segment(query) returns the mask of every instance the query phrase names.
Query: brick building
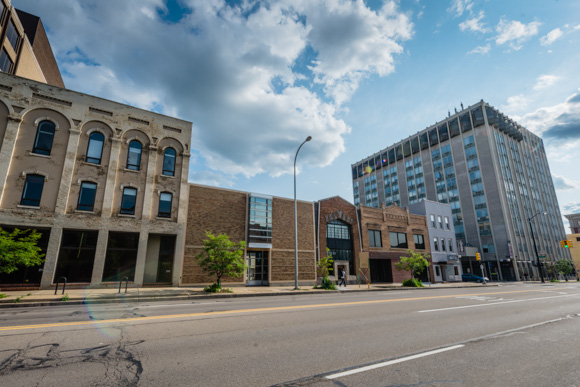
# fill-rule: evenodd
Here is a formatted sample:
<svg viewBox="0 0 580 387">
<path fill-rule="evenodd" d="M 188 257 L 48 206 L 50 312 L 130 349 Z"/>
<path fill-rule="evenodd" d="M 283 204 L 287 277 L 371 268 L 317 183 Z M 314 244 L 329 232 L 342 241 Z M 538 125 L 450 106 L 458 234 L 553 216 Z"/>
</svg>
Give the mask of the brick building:
<svg viewBox="0 0 580 387">
<path fill-rule="evenodd" d="M 360 206 L 359 211 L 363 251 L 368 252 L 371 281 L 375 283 L 380 282 L 401 282 L 409 277 L 409 272 L 397 271 L 394 265 L 400 261 L 400 256 L 407 256 L 407 250 L 413 250 L 421 253 L 430 254 L 430 247 L 428 242 L 429 234 L 425 216 L 412 214 L 407 210 L 394 205 L 378 208 Z M 429 275 L 425 271 L 422 276 L 423 281 L 429 281 L 433 279 L 432 265 L 430 265 Z M 428 259 L 430 264 L 432 259 Z"/>
<path fill-rule="evenodd" d="M 39 230 L 43 235 L 40 245 L 46 254 L 44 266 L 19 270 L 10 275 L 0 276 L 0 283 L 6 284 L 48 287 L 61 277 L 66 277 L 69 283 L 101 285 L 126 277 L 137 286 L 147 283 L 178 284 L 183 254 L 185 223 L 187 211 L 187 184 L 191 123 L 106 100 L 0 72 L 0 226 L 6 229 L 18 228 Z"/>
<path fill-rule="evenodd" d="M 264 286 L 293 284 L 295 279 L 294 230 L 294 200 L 265 195 L 190 184 L 189 189 L 189 207 L 187 219 L 186 242 L 181 283 L 185 285 L 192 284 L 210 284 L 216 280 L 204 273 L 198 265 L 195 256 L 201 253 L 206 230 L 216 234 L 225 233 L 235 242 L 246 241 L 245 258 L 249 267 L 242 277 L 222 279 L 222 283 L 234 285 Z M 304 285 L 312 285 L 316 280 L 315 268 L 316 256 L 315 243 L 314 204 L 310 202 L 298 201 L 297 205 L 299 226 L 298 233 L 298 258 L 299 284 Z"/>
</svg>

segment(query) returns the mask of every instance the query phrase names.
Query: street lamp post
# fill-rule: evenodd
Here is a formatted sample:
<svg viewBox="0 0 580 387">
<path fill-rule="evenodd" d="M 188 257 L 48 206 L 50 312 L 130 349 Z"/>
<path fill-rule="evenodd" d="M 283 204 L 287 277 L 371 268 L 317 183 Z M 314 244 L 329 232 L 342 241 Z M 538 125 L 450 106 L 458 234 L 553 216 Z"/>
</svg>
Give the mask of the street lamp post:
<svg viewBox="0 0 580 387">
<path fill-rule="evenodd" d="M 299 290 L 298 283 L 298 248 L 297 229 L 298 231 L 297 222 L 297 209 L 296 186 L 296 162 L 298 154 L 301 148 L 304 144 L 313 138 L 309 135 L 301 144 L 298 148 L 295 156 L 294 163 L 294 215 L 295 237 L 295 290 Z"/>
<path fill-rule="evenodd" d="M 529 224 L 530 226 L 532 239 L 536 256 L 536 264 L 537 264 L 542 284 L 543 283 L 545 283 L 543 272 L 543 269 L 540 260 L 536 244 L 535 239 L 532 222 L 531 223 L 532 219 L 541 214 L 546 215 L 548 211 L 543 211 L 545 212 L 541 212 L 537 213 L 528 219 Z"/>
</svg>

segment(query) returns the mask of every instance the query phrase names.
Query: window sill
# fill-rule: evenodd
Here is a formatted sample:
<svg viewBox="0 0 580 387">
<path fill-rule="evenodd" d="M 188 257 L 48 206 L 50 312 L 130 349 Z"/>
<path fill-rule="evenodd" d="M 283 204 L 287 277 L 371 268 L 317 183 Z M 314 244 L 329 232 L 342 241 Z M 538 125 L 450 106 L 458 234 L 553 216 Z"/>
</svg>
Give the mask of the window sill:
<svg viewBox="0 0 580 387">
<path fill-rule="evenodd" d="M 76 209 L 72 212 L 82 214 L 96 214 L 96 212 L 94 211 L 80 210 Z"/>
<path fill-rule="evenodd" d="M 141 170 L 136 170 L 125 168 L 122 169 L 126 172 L 135 173 L 139 173 L 140 171 Z"/>
<path fill-rule="evenodd" d="M 28 154 L 30 156 L 45 158 L 50 159 L 51 157 L 50 155 L 46 155 L 35 153 L 31 151 L 29 151 Z"/>
<path fill-rule="evenodd" d="M 174 220 L 170 217 L 160 217 L 158 216 L 157 215 L 156 220 L 164 221 L 168 221 L 173 222 Z"/>
<path fill-rule="evenodd" d="M 163 178 L 173 179 L 177 179 L 176 178 L 175 176 L 166 175 L 162 174 L 158 175 Z"/>
<path fill-rule="evenodd" d="M 40 210 L 40 206 L 35 206 L 21 205 L 17 205 L 17 208 L 27 209 Z"/>
<path fill-rule="evenodd" d="M 103 168 L 105 167 L 101 164 L 98 164 L 85 161 L 81 161 L 81 164 L 84 165 L 92 166 L 97 167 Z"/>
<path fill-rule="evenodd" d="M 122 214 L 120 213 L 116 216 L 124 218 L 136 218 L 136 215 L 132 214 Z"/>
</svg>

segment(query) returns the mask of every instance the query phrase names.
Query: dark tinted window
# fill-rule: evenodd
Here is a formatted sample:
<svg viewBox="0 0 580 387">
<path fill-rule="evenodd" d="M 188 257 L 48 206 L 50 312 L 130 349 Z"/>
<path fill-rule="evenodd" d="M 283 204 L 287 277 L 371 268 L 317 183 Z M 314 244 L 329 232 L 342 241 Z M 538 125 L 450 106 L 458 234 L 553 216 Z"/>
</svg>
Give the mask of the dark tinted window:
<svg viewBox="0 0 580 387">
<path fill-rule="evenodd" d="M 450 131 L 451 137 L 454 137 L 460 134 L 459 125 L 456 117 L 448 122 Z"/>
<path fill-rule="evenodd" d="M 415 249 L 425 249 L 425 245 L 424 236 L 420 234 L 414 234 L 414 237 Z"/>
<path fill-rule="evenodd" d="M 488 123 L 491 125 L 498 125 L 499 121 L 499 117 L 497 111 L 489 107 L 486 107 L 486 112 Z"/>
<path fill-rule="evenodd" d="M 406 141 L 403 145 L 403 153 L 404 157 L 407 157 L 411 155 L 411 148 L 410 141 Z"/>
<path fill-rule="evenodd" d="M 141 155 L 142 151 L 142 146 L 140 142 L 136 140 L 132 140 L 129 145 L 127 161 L 127 169 L 138 171 L 140 168 Z"/>
<path fill-rule="evenodd" d="M 6 35 L 7 40 L 10 42 L 15 51 L 16 51 L 18 47 L 19 37 L 18 33 L 11 19 L 10 21 L 7 28 Z"/>
<path fill-rule="evenodd" d="M 5 49 L 1 49 L 0 60 L 0 71 L 7 73 L 11 73 L 12 71 L 13 63 L 9 56 L 8 55 Z"/>
<path fill-rule="evenodd" d="M 44 176 L 33 174 L 27 175 L 21 200 L 20 204 L 23 205 L 39 207 L 43 189 L 44 181 Z"/>
<path fill-rule="evenodd" d="M 384 166 L 388 165 L 388 153 L 386 152 L 385 151 L 382 155 L 382 163 Z"/>
<path fill-rule="evenodd" d="M 167 148 L 164 153 L 163 170 L 163 175 L 170 176 L 174 176 L 175 172 L 176 151 L 172 148 Z"/>
<path fill-rule="evenodd" d="M 376 169 L 378 169 L 382 168 L 382 163 L 381 158 L 380 156 L 376 156 L 375 159 L 375 163 Z"/>
<path fill-rule="evenodd" d="M 381 231 L 379 230 L 370 230 L 369 228 L 368 232 L 369 240 L 369 247 L 382 247 L 381 235 Z"/>
<path fill-rule="evenodd" d="M 129 233 L 109 232 L 109 236 L 107 244 L 107 249 L 103 277 L 103 281 L 119 281 L 126 276 L 130 282 L 134 280 L 134 276 L 137 256 L 139 237 L 139 233 Z"/>
<path fill-rule="evenodd" d="M 480 106 L 471 111 L 471 115 L 474 127 L 477 127 L 484 124 L 484 120 L 482 107 Z"/>
<path fill-rule="evenodd" d="M 136 197 L 137 193 L 137 189 L 133 188 L 124 188 L 123 193 L 121 206 L 120 213 L 125 214 L 134 215 L 135 213 Z"/>
<path fill-rule="evenodd" d="M 419 139 L 418 137 L 414 137 L 411 141 L 411 145 L 412 151 L 413 154 L 419 152 L 420 148 L 419 147 Z"/>
<path fill-rule="evenodd" d="M 79 196 L 77 208 L 78 210 L 87 211 L 93 211 L 96 193 L 97 185 L 96 183 L 88 182 L 82 182 L 80 191 Z"/>
<path fill-rule="evenodd" d="M 395 163 L 396 160 L 395 155 L 395 149 L 391 149 L 388 151 L 389 157 L 389 164 Z"/>
<path fill-rule="evenodd" d="M 104 135 L 99 132 L 93 132 L 90 136 L 87 150 L 87 154 L 86 161 L 90 163 L 96 164 L 100 164 L 101 162 L 102 153 L 104 141 Z"/>
<path fill-rule="evenodd" d="M 438 129 L 439 133 L 440 141 L 443 142 L 449 139 L 449 135 L 448 130 L 446 122 L 445 124 L 439 126 Z"/>
<path fill-rule="evenodd" d="M 90 282 L 91 279 L 98 236 L 98 231 L 86 231 L 64 230 L 62 235 L 62 239 L 56 269 L 55 280 L 62 276 L 66 277 L 68 282 Z"/>
<path fill-rule="evenodd" d="M 167 192 L 163 192 L 160 194 L 159 203 L 159 209 L 158 216 L 161 217 L 170 218 L 171 216 L 172 202 L 172 194 Z"/>
<path fill-rule="evenodd" d="M 469 116 L 469 114 L 465 114 L 461 116 L 460 117 L 461 128 L 462 132 L 466 132 L 472 130 L 471 122 Z"/>
<path fill-rule="evenodd" d="M 401 160 L 403 157 L 402 149 L 400 145 L 398 146 L 396 146 L 395 149 L 396 158 L 397 160 Z"/>
<path fill-rule="evenodd" d="M 429 146 L 428 138 L 428 134 L 426 133 L 424 133 L 420 135 L 420 140 L 421 150 L 424 150 L 428 148 Z"/>
<path fill-rule="evenodd" d="M 47 121 L 42 121 L 38 126 L 37 132 L 34 145 L 32 152 L 38 154 L 46 155 L 50 155 L 54 137 L 55 131 L 55 126 L 53 122 Z"/>
<path fill-rule="evenodd" d="M 437 144 L 438 144 L 439 140 L 438 139 L 437 130 L 435 129 L 429 131 L 429 135 L 430 145 L 433 146 Z"/>
<path fill-rule="evenodd" d="M 394 248 L 408 248 L 407 237 L 405 233 L 394 232 L 390 232 L 390 237 L 391 247 Z"/>
</svg>

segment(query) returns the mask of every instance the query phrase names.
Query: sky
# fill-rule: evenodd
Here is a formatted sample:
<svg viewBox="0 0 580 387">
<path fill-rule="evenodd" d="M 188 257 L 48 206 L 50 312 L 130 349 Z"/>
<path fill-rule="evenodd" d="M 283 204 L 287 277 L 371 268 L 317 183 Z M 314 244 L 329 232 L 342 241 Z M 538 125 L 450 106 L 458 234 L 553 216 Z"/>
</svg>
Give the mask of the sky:
<svg viewBox="0 0 580 387">
<path fill-rule="evenodd" d="M 41 17 L 67 88 L 193 122 L 189 182 L 289 198 L 293 197 L 293 161 L 299 145 L 310 135 L 313 139 L 301 148 L 297 162 L 297 199 L 313 201 L 337 195 L 353 202 L 351 164 L 362 159 L 447 117 L 447 112 L 479 102 L 481 98 L 543 138 L 562 214 L 580 213 L 580 169 L 575 165 L 580 147 L 580 2 L 576 0 L 399 0 L 288 0 L 266 1 L 240 0 L 12 0 L 13 6 Z"/>
</svg>

